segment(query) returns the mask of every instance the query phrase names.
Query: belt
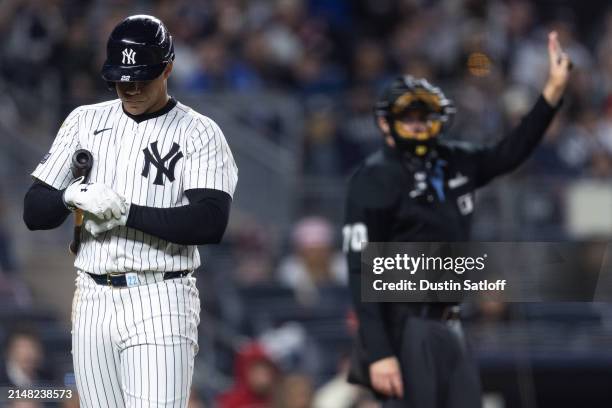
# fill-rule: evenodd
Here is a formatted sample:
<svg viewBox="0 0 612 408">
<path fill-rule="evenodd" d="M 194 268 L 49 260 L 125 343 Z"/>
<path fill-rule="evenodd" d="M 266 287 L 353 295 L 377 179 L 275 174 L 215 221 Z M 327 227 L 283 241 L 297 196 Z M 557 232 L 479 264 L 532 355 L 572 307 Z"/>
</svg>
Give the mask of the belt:
<svg viewBox="0 0 612 408">
<path fill-rule="evenodd" d="M 115 273 L 115 272 L 104 274 L 95 274 L 86 272 L 96 283 L 100 285 L 104 285 L 114 287 L 121 287 L 136 286 L 139 284 L 128 281 L 128 275 L 137 275 L 134 273 Z M 193 271 L 190 270 L 181 271 L 165 272 L 163 276 L 163 280 L 173 279 L 186 276 Z"/>
</svg>

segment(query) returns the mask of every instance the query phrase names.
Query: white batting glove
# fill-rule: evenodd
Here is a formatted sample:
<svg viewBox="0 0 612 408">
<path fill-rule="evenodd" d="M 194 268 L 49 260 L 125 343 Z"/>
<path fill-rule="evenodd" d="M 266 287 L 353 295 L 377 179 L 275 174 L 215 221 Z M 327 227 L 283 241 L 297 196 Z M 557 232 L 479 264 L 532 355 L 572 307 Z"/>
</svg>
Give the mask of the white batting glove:
<svg viewBox="0 0 612 408">
<path fill-rule="evenodd" d="M 129 210 L 124 214 L 122 214 L 120 218 L 112 218 L 109 220 L 101 220 L 97 218 L 93 217 L 85 216 L 84 226 L 85 230 L 87 231 L 95 237 L 99 236 L 98 235 L 111 230 L 117 227 L 126 225 L 127 220 L 129 212 Z"/>
<path fill-rule="evenodd" d="M 65 190 L 63 196 L 63 200 L 67 207 L 73 210 L 78 208 L 101 219 L 108 220 L 112 218 L 119 218 L 126 213 L 127 209 L 125 199 L 120 196 L 110 188 L 101 183 L 83 183 L 83 176 L 72 182 Z"/>
</svg>

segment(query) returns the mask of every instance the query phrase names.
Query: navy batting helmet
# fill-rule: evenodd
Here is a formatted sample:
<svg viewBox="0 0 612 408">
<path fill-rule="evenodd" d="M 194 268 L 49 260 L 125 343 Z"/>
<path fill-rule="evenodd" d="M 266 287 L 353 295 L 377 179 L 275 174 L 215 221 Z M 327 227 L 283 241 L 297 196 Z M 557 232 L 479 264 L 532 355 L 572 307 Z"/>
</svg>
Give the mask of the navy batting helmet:
<svg viewBox="0 0 612 408">
<path fill-rule="evenodd" d="M 103 79 L 108 82 L 125 82 L 146 81 L 154 79 L 160 75 L 168 64 L 174 60 L 174 51 L 173 40 L 164 24 L 157 18 L 147 15 L 135 15 L 127 18 L 117 25 L 112 32 L 107 42 L 107 58 L 102 68 L 101 73 Z"/>
</svg>

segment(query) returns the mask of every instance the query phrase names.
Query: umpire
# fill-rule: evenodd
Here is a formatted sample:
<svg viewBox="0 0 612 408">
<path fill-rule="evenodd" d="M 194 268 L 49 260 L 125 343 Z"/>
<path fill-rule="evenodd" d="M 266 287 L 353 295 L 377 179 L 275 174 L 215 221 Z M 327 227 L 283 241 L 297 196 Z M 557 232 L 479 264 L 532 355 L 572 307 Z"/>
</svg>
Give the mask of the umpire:
<svg viewBox="0 0 612 408">
<path fill-rule="evenodd" d="M 350 179 L 346 207 L 346 224 L 343 230 L 350 271 L 350 283 L 353 300 L 360 325 L 355 344 L 349 381 L 370 387 L 383 402 L 383 407 L 436 408 L 481 407 L 481 391 L 477 367 L 466 352 L 458 319 L 458 306 L 453 304 L 381 303 L 362 303 L 360 293 L 360 252 L 362 242 L 436 242 L 469 240 L 474 191 L 490 182 L 495 177 L 512 171 L 525 161 L 540 141 L 556 112 L 568 81 L 571 62 L 560 46 L 556 32 L 551 32 L 548 39 L 549 77 L 541 95 L 531 110 L 514 130 L 493 147 L 478 147 L 439 140 L 454 113 L 453 105 L 440 90 L 425 80 L 406 76 L 398 78 L 385 90 L 376 105 L 376 120 L 384 138 L 384 146 L 365 160 Z"/>
</svg>

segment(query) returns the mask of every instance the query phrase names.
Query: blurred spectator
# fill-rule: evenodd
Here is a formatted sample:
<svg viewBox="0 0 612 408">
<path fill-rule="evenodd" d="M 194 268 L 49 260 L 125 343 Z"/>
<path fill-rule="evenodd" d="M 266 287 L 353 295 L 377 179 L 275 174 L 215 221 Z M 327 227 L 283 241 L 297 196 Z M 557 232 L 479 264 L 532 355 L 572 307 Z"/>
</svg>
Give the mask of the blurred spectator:
<svg viewBox="0 0 612 408">
<path fill-rule="evenodd" d="M 338 373 L 330 380 L 317 389 L 313 401 L 312 408 L 352 408 L 356 403 L 360 395 L 360 387 L 347 383 L 347 377 L 349 369 L 349 360 L 347 355 L 343 355 L 338 364 Z"/>
<path fill-rule="evenodd" d="M 44 352 L 42 343 L 38 333 L 34 330 L 27 327 L 21 327 L 13 330 L 7 337 L 5 351 L 5 358 L 0 377 L 0 383 L 9 386 L 27 388 L 34 386 L 48 384 L 53 380 L 53 376 L 46 370 L 44 360 Z"/>
<path fill-rule="evenodd" d="M 231 54 L 228 51 L 229 46 L 221 36 L 214 36 L 203 40 L 197 45 L 197 56 L 199 60 L 199 68 L 189 77 L 185 79 L 183 87 L 193 92 L 227 90 L 235 90 L 244 91 L 256 89 L 261 86 L 261 82 L 256 73 L 250 69 L 250 67 L 242 63 Z"/>
<path fill-rule="evenodd" d="M 313 176 L 320 176 L 341 174 L 342 163 L 337 160 L 342 150 L 341 142 L 335 115 L 331 107 L 326 107 L 309 113 L 306 118 L 304 144 L 304 173 Z"/>
<path fill-rule="evenodd" d="M 43 1 L 27 1 L 9 0 L 3 2 L 0 14 L 0 30 L 3 34 L 3 62 L 2 67 L 3 73 L 10 81 L 32 89 L 39 85 L 48 73 L 49 64 L 55 56 L 56 47 L 63 39 L 65 24 L 60 8 L 61 2 L 57 0 Z"/>
<path fill-rule="evenodd" d="M 492 144 L 504 137 L 504 121 L 502 103 L 502 79 L 499 72 L 493 69 L 482 72 L 483 76 L 478 76 L 466 68 L 463 80 L 457 83 L 452 91 L 452 96 L 460 114 L 455 116 L 455 121 L 449 132 L 453 138 L 461 137 L 477 144 Z"/>
<path fill-rule="evenodd" d="M 316 100 L 311 99 L 310 109 L 305 119 L 304 156 L 304 175 L 319 177 L 344 175 L 361 157 L 359 145 L 344 135 L 339 123 L 340 115 L 328 98 L 321 97 Z"/>
<path fill-rule="evenodd" d="M 296 60 L 292 67 L 292 87 L 300 95 L 304 97 L 314 96 L 318 94 L 328 94 L 337 92 L 342 89 L 344 80 L 342 71 L 337 66 L 326 61 L 319 51 L 310 51 L 303 54 Z"/>
<path fill-rule="evenodd" d="M 272 408 L 310 408 L 312 403 L 314 390 L 312 381 L 310 377 L 300 374 L 290 374 L 283 377 L 275 390 L 274 404 L 272 404 Z"/>
<path fill-rule="evenodd" d="M 76 392 L 76 389 L 74 389 L 72 398 L 64 400 L 61 405 L 62 408 L 79 408 L 79 401 L 78 396 Z"/>
<path fill-rule="evenodd" d="M 599 152 L 602 157 L 607 162 L 606 165 L 609 169 L 610 163 L 612 160 L 612 93 L 607 98 L 604 105 L 604 114 L 597 126 L 596 133 L 598 142 L 602 148 Z M 609 171 L 604 175 L 612 175 Z M 610 67 L 612 74 L 612 63 Z"/>
<path fill-rule="evenodd" d="M 581 112 L 577 113 L 575 122 L 568 124 L 563 131 L 563 135 L 558 145 L 559 155 L 566 165 L 578 173 L 590 173 L 593 155 L 596 151 L 601 149 L 595 135 L 597 121 L 597 117 L 592 110 L 584 110 Z"/>
<path fill-rule="evenodd" d="M 272 19 L 269 24 L 266 24 L 266 36 L 273 60 L 277 63 L 288 67 L 294 64 L 303 53 L 303 45 L 300 36 L 300 31 L 306 19 L 306 11 L 304 1 L 300 0 L 276 0 L 275 3 L 276 8 Z"/>
<path fill-rule="evenodd" d="M 273 263 L 274 249 L 274 234 L 269 228 L 249 219 L 241 219 L 241 221 L 230 227 L 226 235 L 232 242 L 232 256 L 236 264 L 230 268 L 234 273 L 233 280 L 238 287 L 247 287 L 269 282 L 273 281 L 274 261 Z"/>
<path fill-rule="evenodd" d="M 14 400 L 10 402 L 9 401 L 7 408 L 42 408 L 45 406 L 42 402 L 35 400 Z"/>
<path fill-rule="evenodd" d="M 353 0 L 353 12 L 357 21 L 355 25 L 365 34 L 380 36 L 384 37 L 394 26 L 397 19 L 400 16 L 398 12 L 399 4 L 396 0 L 380 0 L 376 2 L 372 2 L 368 0 Z"/>
<path fill-rule="evenodd" d="M 314 216 L 301 219 L 293 228 L 292 237 L 293 252 L 282 260 L 278 269 L 278 278 L 282 284 L 293 289 L 297 297 L 302 303 L 312 305 L 318 297 L 317 288 L 329 285 L 345 285 L 347 281 L 347 272 L 344 258 L 341 253 L 335 250 L 334 239 L 334 231 L 332 226 L 325 218 Z"/>
<path fill-rule="evenodd" d="M 516 0 L 507 2 L 505 12 L 503 16 L 505 20 L 505 27 L 510 47 L 512 47 L 516 41 L 528 36 L 535 22 L 535 12 L 533 4 L 526 0 Z"/>
<path fill-rule="evenodd" d="M 68 28 L 64 42 L 59 46 L 57 58 L 63 97 L 59 99 L 64 103 L 63 111 L 66 115 L 76 106 L 86 104 L 95 103 L 98 88 L 104 85 L 99 81 L 93 81 L 98 76 L 99 68 L 96 64 L 96 52 L 92 49 L 88 24 L 87 20 L 78 20 Z"/>
<path fill-rule="evenodd" d="M 381 85 L 387 75 L 387 64 L 384 49 L 380 44 L 373 40 L 369 39 L 362 39 L 357 44 L 353 55 L 352 68 L 354 71 L 352 74 L 352 81 L 357 84 L 363 84 L 377 87 Z"/>
<path fill-rule="evenodd" d="M 267 329 L 260 334 L 258 340 L 264 348 L 268 354 L 277 364 L 283 372 L 298 372 L 315 377 L 320 375 L 323 363 L 324 356 L 317 342 L 306 329 L 305 325 L 297 321 L 289 321 L 282 324 L 278 327 Z"/>
<path fill-rule="evenodd" d="M 12 242 L 7 226 L 7 207 L 4 198 L 4 192 L 0 189 L 0 272 L 10 273 L 14 272 L 16 268 Z"/>
<path fill-rule="evenodd" d="M 612 94 L 612 8 L 609 9 L 604 18 L 603 30 L 603 34 L 598 36 L 599 42 L 596 47 L 596 54 L 597 62 L 596 64 L 599 68 L 596 74 L 597 78 L 596 82 L 598 85 L 596 91 L 601 94 L 600 98 L 604 99 Z"/>
<path fill-rule="evenodd" d="M 353 170 L 352 167 L 377 148 L 381 142 L 375 123 L 373 116 L 372 107 L 374 104 L 376 88 L 364 85 L 356 85 L 347 90 L 346 103 L 342 108 L 345 110 L 337 114 L 341 133 L 345 136 L 348 142 L 353 145 L 355 150 L 352 158 L 345 163 L 347 170 Z M 342 155 L 347 155 L 344 151 Z"/>
<path fill-rule="evenodd" d="M 253 71 L 263 83 L 273 86 L 278 86 L 279 83 L 286 82 L 287 78 L 282 75 L 286 75 L 280 67 L 272 61 L 270 44 L 266 40 L 265 33 L 262 29 L 249 32 L 241 45 L 241 49 L 245 64 L 250 67 Z"/>
<path fill-rule="evenodd" d="M 242 348 L 236 355 L 234 374 L 234 384 L 232 388 L 218 397 L 217 402 L 219 408 L 269 408 L 272 398 L 272 393 L 276 385 L 279 374 L 277 368 L 267 355 L 261 346 L 256 343 L 249 343 Z"/>
<path fill-rule="evenodd" d="M 6 213 L 8 209 L 5 203 L 2 190 L 0 190 L 0 304 L 17 305 L 23 307 L 31 304 L 31 295 L 27 286 L 18 272 L 16 262 L 16 258 L 13 247 L 14 239 L 7 228 Z"/>
<path fill-rule="evenodd" d="M 563 147 L 565 143 L 562 141 L 563 133 L 563 129 L 566 124 L 566 120 L 562 115 L 558 115 L 551 124 L 541 144 L 535 152 L 531 160 L 527 161 L 528 170 L 525 170 L 526 173 L 534 173 L 544 175 L 559 175 L 574 176 L 579 174 L 579 170 L 575 168 L 562 156 Z"/>
</svg>

